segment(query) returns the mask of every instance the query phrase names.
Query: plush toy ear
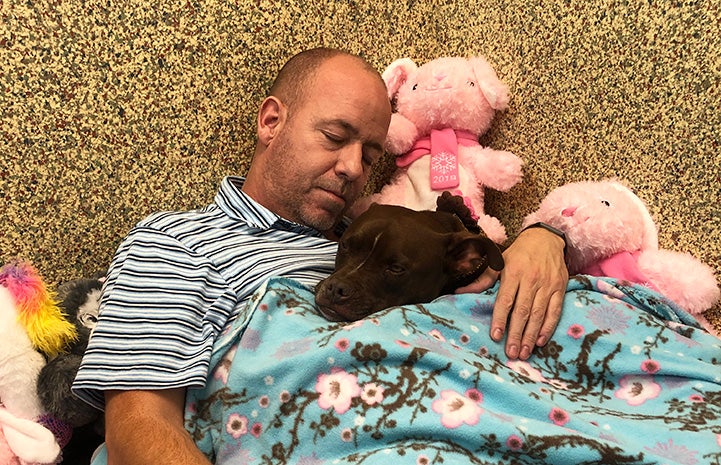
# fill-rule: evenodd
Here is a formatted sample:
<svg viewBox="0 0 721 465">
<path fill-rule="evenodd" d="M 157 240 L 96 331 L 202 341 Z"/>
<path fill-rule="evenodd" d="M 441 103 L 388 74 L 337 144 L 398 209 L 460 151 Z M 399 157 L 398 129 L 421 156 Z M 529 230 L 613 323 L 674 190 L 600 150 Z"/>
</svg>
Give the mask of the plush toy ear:
<svg viewBox="0 0 721 465">
<path fill-rule="evenodd" d="M 455 234 L 448 251 L 446 261 L 452 277 L 451 281 L 454 289 L 469 284 L 479 276 L 489 266 L 496 271 L 501 271 L 504 266 L 504 260 L 499 246 L 490 239 L 484 236 L 463 232 Z"/>
<path fill-rule="evenodd" d="M 607 180 L 610 186 L 626 195 L 630 202 L 635 205 L 643 221 L 644 225 L 642 244 L 642 250 L 658 250 L 658 233 L 656 225 L 645 203 L 626 185 L 620 180 L 611 178 Z"/>
<path fill-rule="evenodd" d="M 409 58 L 402 58 L 394 61 L 383 71 L 382 78 L 386 85 L 389 98 L 392 100 L 395 96 L 402 85 L 406 82 L 409 75 L 418 68 L 414 61 Z"/>
<path fill-rule="evenodd" d="M 491 107 L 495 110 L 506 110 L 510 98 L 508 88 L 497 76 L 494 70 L 488 62 L 483 57 L 473 57 L 468 59 L 469 62 L 477 79 L 481 91 Z"/>
</svg>

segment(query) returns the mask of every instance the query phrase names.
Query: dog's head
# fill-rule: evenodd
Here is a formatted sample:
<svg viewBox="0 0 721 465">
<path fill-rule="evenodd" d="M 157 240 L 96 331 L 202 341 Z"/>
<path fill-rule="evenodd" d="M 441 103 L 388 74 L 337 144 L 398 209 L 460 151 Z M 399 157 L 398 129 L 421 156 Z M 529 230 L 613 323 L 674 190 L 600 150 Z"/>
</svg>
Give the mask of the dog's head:
<svg viewBox="0 0 721 465">
<path fill-rule="evenodd" d="M 335 272 L 316 286 L 315 300 L 322 314 L 331 321 L 354 321 L 391 306 L 428 302 L 443 294 L 469 283 L 488 266 L 496 270 L 503 269 L 503 259 L 499 247 L 487 237 L 469 232 L 455 214 L 439 211 L 415 211 L 399 206 L 374 204 L 351 224 L 339 242 Z"/>
</svg>

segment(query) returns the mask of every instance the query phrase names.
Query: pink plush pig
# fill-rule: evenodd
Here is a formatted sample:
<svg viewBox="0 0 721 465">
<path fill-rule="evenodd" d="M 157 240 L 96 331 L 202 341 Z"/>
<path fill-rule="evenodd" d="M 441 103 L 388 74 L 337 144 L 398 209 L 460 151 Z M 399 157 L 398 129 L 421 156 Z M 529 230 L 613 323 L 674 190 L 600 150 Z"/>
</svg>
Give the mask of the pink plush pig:
<svg viewBox="0 0 721 465">
<path fill-rule="evenodd" d="M 409 57 L 394 61 L 382 74 L 395 110 L 392 117 L 385 149 L 396 157 L 397 170 L 392 179 L 379 193 L 363 198 L 355 204 L 351 212 L 353 216 L 360 214 L 373 202 L 400 205 L 417 210 L 435 210 L 437 197 L 444 191 L 463 196 L 488 237 L 499 243 L 506 240 L 506 231 L 498 219 L 484 213 L 484 187 L 506 192 L 522 179 L 522 160 L 510 152 L 491 149 L 480 145 L 477 138 L 488 129 L 496 111 L 507 108 L 509 97 L 507 88 L 498 78 L 490 64 L 483 58 L 441 57 L 418 67 Z"/>
<path fill-rule="evenodd" d="M 714 334 L 719 335 L 701 314 L 719 301 L 721 293 L 712 268 L 687 253 L 659 249 L 656 226 L 645 204 L 622 182 L 615 180 L 577 182 L 563 185 L 551 191 L 541 203 L 538 210 L 528 215 L 523 222 L 523 227 L 541 221 L 565 232 L 568 245 L 567 256 L 570 273 L 613 277 L 645 285 L 661 293 L 697 317 L 702 324 Z"/>
</svg>

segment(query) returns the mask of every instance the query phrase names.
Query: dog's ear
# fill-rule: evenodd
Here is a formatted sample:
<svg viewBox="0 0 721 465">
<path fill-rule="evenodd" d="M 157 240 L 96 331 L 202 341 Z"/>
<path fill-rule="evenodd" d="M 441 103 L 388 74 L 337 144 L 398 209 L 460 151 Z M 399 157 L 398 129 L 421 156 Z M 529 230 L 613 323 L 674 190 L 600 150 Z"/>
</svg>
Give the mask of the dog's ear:
<svg viewBox="0 0 721 465">
<path fill-rule="evenodd" d="M 446 259 L 451 278 L 451 285 L 454 289 L 471 283 L 489 267 L 496 271 L 501 271 L 505 265 L 500 247 L 487 237 L 465 233 L 455 233 L 449 247 Z"/>
</svg>

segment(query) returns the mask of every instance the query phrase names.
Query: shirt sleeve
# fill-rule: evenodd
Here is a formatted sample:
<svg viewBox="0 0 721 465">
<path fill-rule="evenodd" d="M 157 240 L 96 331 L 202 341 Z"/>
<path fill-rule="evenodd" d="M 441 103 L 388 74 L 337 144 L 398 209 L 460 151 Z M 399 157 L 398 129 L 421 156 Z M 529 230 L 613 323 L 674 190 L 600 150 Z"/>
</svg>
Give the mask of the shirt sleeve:
<svg viewBox="0 0 721 465">
<path fill-rule="evenodd" d="M 237 298 L 215 266 L 205 257 L 192 251 L 177 239 L 157 230 L 139 227 L 132 231 L 119 248 L 111 265 L 101 299 L 99 317 L 73 386 L 75 394 L 97 408 L 104 408 L 104 390 L 151 390 L 205 386 L 213 342 L 222 330 L 237 303 Z"/>
</svg>

